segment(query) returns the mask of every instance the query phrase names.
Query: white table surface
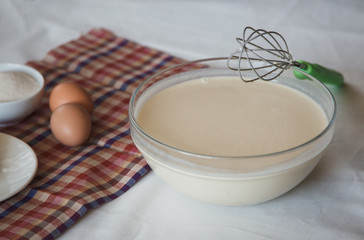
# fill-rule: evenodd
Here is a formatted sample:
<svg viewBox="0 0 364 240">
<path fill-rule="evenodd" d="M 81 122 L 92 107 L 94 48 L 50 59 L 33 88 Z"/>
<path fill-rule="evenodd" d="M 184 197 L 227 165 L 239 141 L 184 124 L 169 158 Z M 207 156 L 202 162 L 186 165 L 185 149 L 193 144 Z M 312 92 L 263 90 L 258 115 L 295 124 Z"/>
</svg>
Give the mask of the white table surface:
<svg viewBox="0 0 364 240">
<path fill-rule="evenodd" d="M 189 60 L 208 57 L 228 56 L 236 47 L 235 39 L 247 25 L 280 32 L 288 42 L 292 55 L 296 58 L 318 63 L 341 71 L 345 77 L 346 85 L 340 89 L 332 89 L 337 101 L 338 111 L 335 137 L 318 165 L 305 181 L 288 193 L 274 200 L 254 206 L 236 207 L 215 206 L 195 201 L 179 194 L 166 185 L 151 172 L 126 193 L 113 201 L 89 212 L 71 228 L 58 239 L 234 239 L 364 239 L 364 38 L 364 1 L 359 0 L 291 1 L 282 0 L 278 1 L 181 1 L 61 0 L 0 0 L 0 62 L 24 63 L 29 60 L 40 60 L 50 49 L 75 38 L 95 27 L 104 27 L 121 36 Z"/>
</svg>

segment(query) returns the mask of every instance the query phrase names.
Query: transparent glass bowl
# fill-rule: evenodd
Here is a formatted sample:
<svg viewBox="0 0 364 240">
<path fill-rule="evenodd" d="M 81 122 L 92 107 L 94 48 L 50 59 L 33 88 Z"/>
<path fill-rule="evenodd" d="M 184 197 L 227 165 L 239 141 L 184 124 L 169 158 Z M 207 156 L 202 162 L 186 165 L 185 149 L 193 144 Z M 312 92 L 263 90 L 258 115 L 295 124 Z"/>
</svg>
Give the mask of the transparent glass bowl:
<svg viewBox="0 0 364 240">
<path fill-rule="evenodd" d="M 274 81 L 278 83 L 300 91 L 312 99 L 323 109 L 328 121 L 327 127 L 318 135 L 312 139 L 297 146 L 283 151 L 267 154 L 251 156 L 220 156 L 206 155 L 189 152 L 170 146 L 157 140 L 150 136 L 138 125 L 137 120 L 138 109 L 152 96 L 163 89 L 181 82 L 203 77 L 216 76 L 239 76 L 238 72 L 230 70 L 226 67 L 227 58 L 213 58 L 194 61 L 174 66 L 158 73 L 145 81 L 136 89 L 130 101 L 129 111 L 131 134 L 133 141 L 157 176 L 178 191 L 195 199 L 205 202 L 222 205 L 247 205 L 261 203 L 275 198 L 287 192 L 306 178 L 319 161 L 324 151 L 332 139 L 334 132 L 334 124 L 336 113 L 336 104 L 331 92 L 320 82 L 312 77 L 308 80 L 298 80 L 294 77 L 291 69 L 286 71 Z"/>
</svg>

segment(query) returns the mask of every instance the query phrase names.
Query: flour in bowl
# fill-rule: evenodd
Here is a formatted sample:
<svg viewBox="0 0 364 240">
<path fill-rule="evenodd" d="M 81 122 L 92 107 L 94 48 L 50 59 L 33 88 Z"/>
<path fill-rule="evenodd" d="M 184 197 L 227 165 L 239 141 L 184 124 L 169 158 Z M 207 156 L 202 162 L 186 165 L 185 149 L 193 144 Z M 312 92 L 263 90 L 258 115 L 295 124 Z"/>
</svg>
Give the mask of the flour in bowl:
<svg viewBox="0 0 364 240">
<path fill-rule="evenodd" d="M 25 73 L 21 72 L 13 72 L 9 71 L 7 72 L 0 72 L 0 102 L 8 102 L 15 101 L 29 97 L 36 93 L 40 89 L 40 85 L 36 79 Z"/>
</svg>

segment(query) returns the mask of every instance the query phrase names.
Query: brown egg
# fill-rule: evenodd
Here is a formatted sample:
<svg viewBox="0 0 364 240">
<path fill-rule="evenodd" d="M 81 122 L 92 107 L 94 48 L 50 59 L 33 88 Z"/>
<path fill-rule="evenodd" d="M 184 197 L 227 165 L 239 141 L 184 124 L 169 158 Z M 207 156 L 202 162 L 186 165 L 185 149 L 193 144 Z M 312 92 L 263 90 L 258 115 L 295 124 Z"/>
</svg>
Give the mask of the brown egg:
<svg viewBox="0 0 364 240">
<path fill-rule="evenodd" d="M 79 104 L 68 103 L 60 106 L 52 113 L 50 121 L 50 126 L 53 134 L 57 140 L 65 145 L 70 146 L 78 146 L 84 143 L 88 138 L 91 132 L 92 124 L 91 119 L 87 111 Z"/>
<path fill-rule="evenodd" d="M 93 103 L 91 98 L 87 91 L 75 83 L 71 82 L 64 82 L 55 86 L 51 92 L 49 99 L 49 105 L 52 112 L 60 106 L 66 103 L 77 103 L 83 106 L 88 112 L 91 116 L 91 114 L 93 110 Z"/>
</svg>

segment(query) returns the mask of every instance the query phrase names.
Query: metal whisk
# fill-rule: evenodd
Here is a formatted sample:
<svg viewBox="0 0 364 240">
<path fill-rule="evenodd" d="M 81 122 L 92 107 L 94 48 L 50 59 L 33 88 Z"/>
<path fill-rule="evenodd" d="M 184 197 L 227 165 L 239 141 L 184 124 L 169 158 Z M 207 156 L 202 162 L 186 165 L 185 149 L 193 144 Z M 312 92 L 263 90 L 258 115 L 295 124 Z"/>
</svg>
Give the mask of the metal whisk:
<svg viewBox="0 0 364 240">
<path fill-rule="evenodd" d="M 272 31 L 267 31 L 263 29 L 255 29 L 251 27 L 246 27 L 243 32 L 243 38 L 235 38 L 239 45 L 239 47 L 229 58 L 227 64 L 228 68 L 235 71 L 238 71 L 242 81 L 251 82 L 259 79 L 269 81 L 276 78 L 289 68 L 294 67 L 294 74 L 299 79 L 304 79 L 309 78 L 303 73 L 306 73 L 325 83 L 337 85 L 341 85 L 344 79 L 341 73 L 334 70 L 323 67 L 317 64 L 312 64 L 301 60 L 295 61 L 289 51 L 288 46 L 284 38 L 279 33 Z"/>
</svg>

